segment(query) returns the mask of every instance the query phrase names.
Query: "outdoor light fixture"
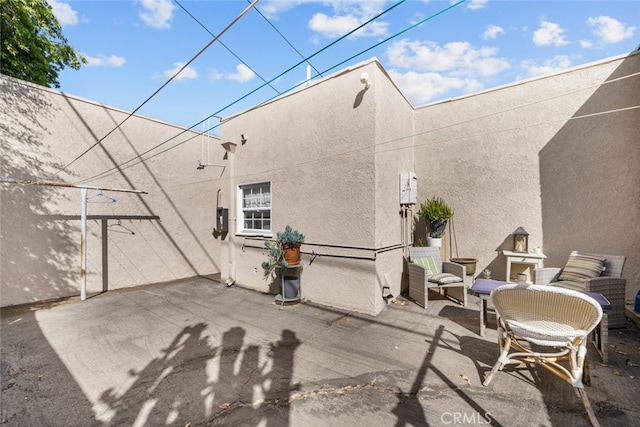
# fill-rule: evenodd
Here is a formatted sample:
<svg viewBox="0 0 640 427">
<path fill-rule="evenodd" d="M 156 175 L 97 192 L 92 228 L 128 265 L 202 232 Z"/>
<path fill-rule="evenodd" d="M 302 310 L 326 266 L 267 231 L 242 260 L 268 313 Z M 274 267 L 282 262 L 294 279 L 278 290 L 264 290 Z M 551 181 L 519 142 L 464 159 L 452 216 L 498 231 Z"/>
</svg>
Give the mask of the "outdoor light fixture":
<svg viewBox="0 0 640 427">
<path fill-rule="evenodd" d="M 361 74 L 360 81 L 364 86 L 364 89 L 368 89 L 370 87 L 370 83 L 368 73 L 365 72 Z"/>
<path fill-rule="evenodd" d="M 525 231 L 523 227 L 519 227 L 513 232 L 514 244 L 514 249 L 513 247 L 514 252 L 523 253 L 528 253 L 528 238 L 529 234 Z"/>
</svg>

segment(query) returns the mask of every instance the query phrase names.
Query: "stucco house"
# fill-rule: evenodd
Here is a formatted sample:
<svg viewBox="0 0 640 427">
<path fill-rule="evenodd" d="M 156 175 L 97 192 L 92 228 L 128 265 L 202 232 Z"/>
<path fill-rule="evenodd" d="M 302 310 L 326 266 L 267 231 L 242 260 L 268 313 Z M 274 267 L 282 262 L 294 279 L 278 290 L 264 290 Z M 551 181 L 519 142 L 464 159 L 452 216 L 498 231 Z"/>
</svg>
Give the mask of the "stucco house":
<svg viewBox="0 0 640 427">
<path fill-rule="evenodd" d="M 117 203 L 88 203 L 87 278 L 89 293 L 198 276 L 220 275 L 221 280 L 264 292 L 275 292 L 273 280 L 265 280 L 260 265 L 265 258 L 264 243 L 288 224 L 304 233 L 302 295 L 309 302 L 375 315 L 383 310 L 389 297 L 406 291 L 405 250 L 422 231 L 418 204 L 434 194 L 444 198 L 456 210 L 445 255 L 478 258 L 477 272 L 487 267 L 500 279 L 506 266 L 501 250 L 511 247 L 511 233 L 521 225 L 529 232 L 529 246 L 542 248 L 547 266 L 562 266 L 571 250 L 625 255 L 626 300 L 630 302 L 640 287 L 640 145 L 640 54 L 634 52 L 539 78 L 531 79 L 420 107 L 411 105 L 375 57 L 250 109 L 222 119 L 219 139 L 144 117 L 132 116 L 107 138 L 101 138 L 129 116 L 127 112 L 2 76 L 1 80 L 2 176 L 22 180 L 54 180 L 110 188 L 135 188 L 148 194 L 104 192 Z M 1 306 L 78 294 L 79 189 L 22 184 L 1 184 Z M 417 205 L 400 204 L 400 176 L 409 171 L 417 176 Z M 226 231 L 216 222 L 218 208 L 227 209 Z M 206 151 L 206 168 L 196 168 Z"/>
</svg>

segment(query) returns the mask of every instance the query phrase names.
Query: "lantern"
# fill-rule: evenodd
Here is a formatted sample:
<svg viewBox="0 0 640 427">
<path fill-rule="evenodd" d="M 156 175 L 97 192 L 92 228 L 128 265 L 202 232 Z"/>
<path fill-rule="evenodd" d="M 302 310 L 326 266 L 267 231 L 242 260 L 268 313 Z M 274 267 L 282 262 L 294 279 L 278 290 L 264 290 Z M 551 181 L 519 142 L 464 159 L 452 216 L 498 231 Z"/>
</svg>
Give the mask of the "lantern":
<svg viewBox="0 0 640 427">
<path fill-rule="evenodd" d="M 514 249 L 513 247 L 514 252 L 523 253 L 528 253 L 528 238 L 529 234 L 521 227 L 519 227 L 513 232 L 514 244 Z"/>
</svg>

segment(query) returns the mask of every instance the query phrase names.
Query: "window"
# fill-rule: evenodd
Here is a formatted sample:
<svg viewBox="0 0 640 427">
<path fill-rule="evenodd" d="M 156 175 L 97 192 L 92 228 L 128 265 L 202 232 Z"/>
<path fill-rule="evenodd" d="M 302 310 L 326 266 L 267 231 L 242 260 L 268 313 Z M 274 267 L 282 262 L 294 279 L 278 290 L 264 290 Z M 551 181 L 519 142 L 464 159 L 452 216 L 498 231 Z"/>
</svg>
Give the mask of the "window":
<svg viewBox="0 0 640 427">
<path fill-rule="evenodd" d="M 239 211 L 241 215 L 239 225 L 239 232 L 244 233 L 271 234 L 271 182 L 244 185 L 239 187 Z"/>
</svg>

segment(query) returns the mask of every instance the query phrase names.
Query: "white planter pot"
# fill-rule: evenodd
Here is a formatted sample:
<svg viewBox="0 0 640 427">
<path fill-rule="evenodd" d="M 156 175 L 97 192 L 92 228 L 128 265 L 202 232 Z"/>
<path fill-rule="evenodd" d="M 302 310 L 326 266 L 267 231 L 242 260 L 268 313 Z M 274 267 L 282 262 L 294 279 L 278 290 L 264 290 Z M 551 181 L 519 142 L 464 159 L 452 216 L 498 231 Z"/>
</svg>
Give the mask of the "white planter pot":
<svg viewBox="0 0 640 427">
<path fill-rule="evenodd" d="M 442 245 L 442 238 L 437 238 L 427 237 L 427 245 L 430 247 L 441 247 Z"/>
</svg>

